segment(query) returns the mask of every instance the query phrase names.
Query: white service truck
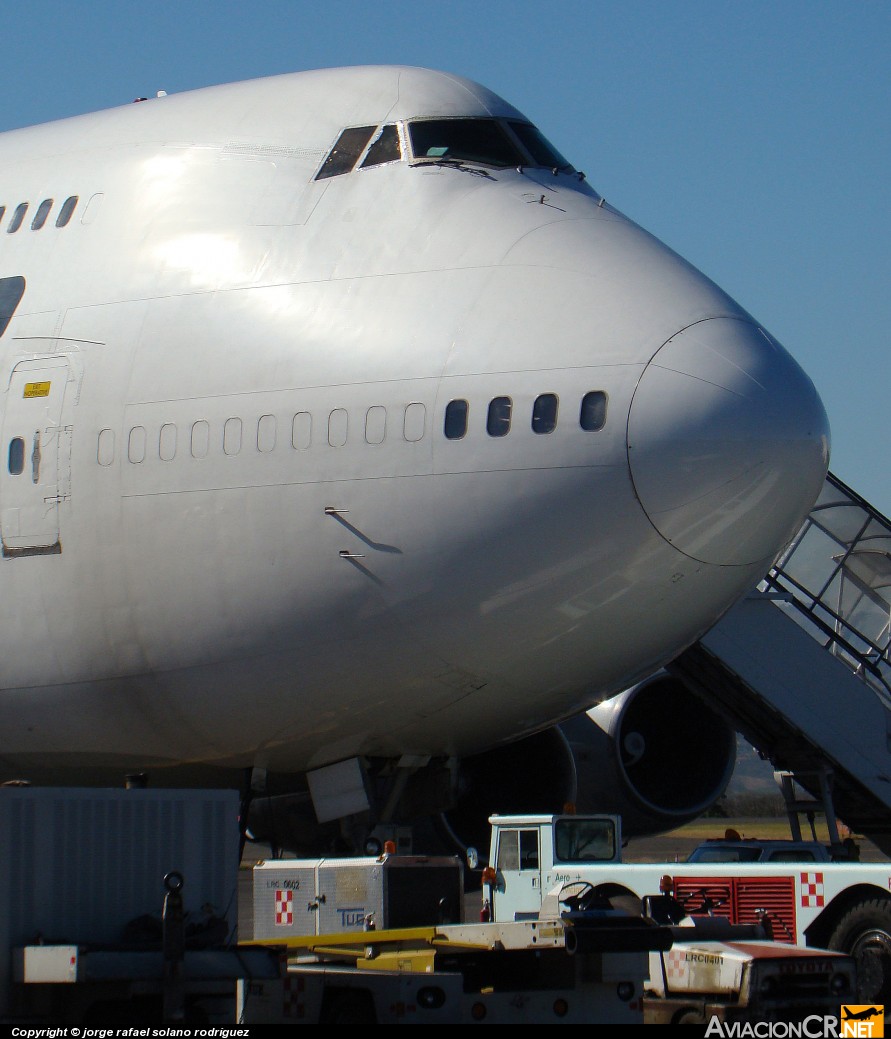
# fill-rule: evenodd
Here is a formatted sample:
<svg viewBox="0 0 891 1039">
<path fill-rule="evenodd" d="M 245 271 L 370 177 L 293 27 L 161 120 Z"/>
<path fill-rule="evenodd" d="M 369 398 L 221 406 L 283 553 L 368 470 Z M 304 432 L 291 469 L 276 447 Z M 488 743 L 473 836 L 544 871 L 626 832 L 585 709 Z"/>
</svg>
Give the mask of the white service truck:
<svg viewBox="0 0 891 1039">
<path fill-rule="evenodd" d="M 723 918 L 734 924 L 763 924 L 776 942 L 839 951 L 852 956 L 857 964 L 859 1002 L 891 1002 L 891 863 L 814 861 L 622 863 L 620 820 L 615 816 L 551 815 L 490 816 L 491 840 L 488 865 L 483 872 L 485 914 L 496 921 L 536 919 L 543 893 L 562 883 L 585 881 L 593 893 L 630 912 L 640 911 L 644 898 L 657 892 L 674 897 L 687 915 Z"/>
<path fill-rule="evenodd" d="M 378 857 L 261 862 L 253 866 L 240 903 L 240 943 L 278 946 L 283 952 L 281 976 L 241 983 L 239 1018 L 246 1023 L 633 1023 L 726 1020 L 730 1021 L 801 1020 L 811 1013 L 837 1014 L 839 1001 L 856 991 L 855 967 L 849 956 L 768 941 L 760 921 L 736 926 L 717 918 L 686 919 L 675 901 L 665 896 L 646 897 L 646 914 L 609 904 L 587 882 L 557 870 L 547 891 L 541 888 L 541 874 L 529 875 L 532 907 L 491 920 L 491 903 L 480 922 L 468 922 L 467 912 L 454 912 L 464 899 L 458 860 L 384 854 Z M 618 828 L 610 821 L 574 819 L 573 825 L 556 828 L 560 862 L 616 859 Z M 540 863 L 540 830 L 514 828 L 501 846 L 504 866 Z"/>
<path fill-rule="evenodd" d="M 766 941 L 759 926 L 734 926 L 723 920 L 685 921 L 686 926 L 674 926 L 586 901 L 587 884 L 559 884 L 544 896 L 535 919 L 283 936 L 277 940 L 284 954 L 280 978 L 240 982 L 239 1020 L 247 1024 L 274 1023 L 366 1024 L 703 1023 L 714 1017 L 724 1021 L 801 1021 L 810 1016 L 837 1016 L 840 1001 L 851 997 L 856 987 L 855 967 L 849 956 Z"/>
<path fill-rule="evenodd" d="M 363 859 L 278 862 L 258 865 L 238 882 L 237 795 L 232 791 L 0 789 L 0 797 L 0 994 L 0 1022 L 34 1025 L 59 1024 L 93 1027 L 211 1026 L 242 1021 L 439 1023 L 646 1022 L 650 1003 L 673 1018 L 718 1006 L 746 1021 L 768 1013 L 790 1016 L 805 1006 L 829 1011 L 856 983 L 852 959 L 811 949 L 800 950 L 797 972 L 781 968 L 787 945 L 757 941 L 764 931 L 708 918 L 687 929 L 600 903 L 590 906 L 574 890 L 569 872 L 596 860 L 610 866 L 596 842 L 605 837 L 618 847 L 618 827 L 561 827 L 548 817 L 528 817 L 542 825 L 499 827 L 499 836 L 517 847 L 516 867 L 546 867 L 540 850 L 555 831 L 559 852 L 547 854 L 559 870 L 539 872 L 520 908 L 497 902 L 498 919 L 467 924 L 463 906 L 463 877 L 457 862 L 385 855 Z M 666 955 L 683 953 L 696 994 L 672 1004 L 677 993 L 645 988 Z M 507 898 L 506 873 L 492 873 L 491 898 Z M 703 976 L 701 966 L 717 956 L 727 969 Z M 753 938 L 749 948 L 717 948 L 721 941 Z M 784 984 L 772 989 L 769 977 L 782 974 Z M 551 890 L 541 893 L 542 876 L 553 879 Z"/>
</svg>

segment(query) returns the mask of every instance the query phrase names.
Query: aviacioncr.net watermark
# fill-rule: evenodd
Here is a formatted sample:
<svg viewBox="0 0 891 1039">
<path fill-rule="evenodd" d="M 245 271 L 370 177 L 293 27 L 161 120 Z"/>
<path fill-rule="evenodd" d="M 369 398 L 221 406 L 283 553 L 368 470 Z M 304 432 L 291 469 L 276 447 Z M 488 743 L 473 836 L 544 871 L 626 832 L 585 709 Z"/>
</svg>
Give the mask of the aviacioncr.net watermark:
<svg viewBox="0 0 891 1039">
<path fill-rule="evenodd" d="M 884 1039 L 884 1007 L 867 1005 L 842 1005 L 839 1015 L 810 1015 L 800 1021 L 725 1022 L 715 1017 L 710 1018 L 705 1031 L 705 1036 L 723 1039 L 828 1039 L 848 1039 Z"/>
</svg>

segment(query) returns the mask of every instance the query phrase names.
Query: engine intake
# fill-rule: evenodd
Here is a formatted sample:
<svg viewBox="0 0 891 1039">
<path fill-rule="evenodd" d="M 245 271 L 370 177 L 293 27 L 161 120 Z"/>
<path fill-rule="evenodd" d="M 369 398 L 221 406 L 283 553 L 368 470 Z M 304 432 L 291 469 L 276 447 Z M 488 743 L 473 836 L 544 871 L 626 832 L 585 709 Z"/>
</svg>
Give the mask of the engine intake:
<svg viewBox="0 0 891 1039">
<path fill-rule="evenodd" d="M 623 816 L 623 832 L 628 836 L 641 836 L 674 828 L 702 814 L 722 795 L 733 772 L 736 755 L 736 735 L 728 723 L 707 704 L 672 675 L 662 672 L 561 726 L 573 751 L 579 780 L 578 810 L 614 812 Z"/>
<path fill-rule="evenodd" d="M 488 844 L 488 816 L 493 813 L 559 813 L 569 800 L 582 812 L 603 812 L 620 815 L 625 836 L 644 836 L 675 828 L 699 816 L 721 796 L 733 772 L 736 755 L 735 733 L 725 720 L 677 679 L 662 672 L 570 721 L 506 747 L 465 760 L 461 766 L 461 794 L 457 807 L 442 817 L 449 838 L 459 846 Z"/>
</svg>

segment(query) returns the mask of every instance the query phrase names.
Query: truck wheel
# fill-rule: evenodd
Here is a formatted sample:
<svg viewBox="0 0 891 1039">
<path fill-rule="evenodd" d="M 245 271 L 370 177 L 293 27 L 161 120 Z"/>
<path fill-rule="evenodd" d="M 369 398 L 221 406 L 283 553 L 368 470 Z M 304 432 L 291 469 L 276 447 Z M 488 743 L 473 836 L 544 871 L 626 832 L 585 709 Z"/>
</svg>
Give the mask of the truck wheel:
<svg viewBox="0 0 891 1039">
<path fill-rule="evenodd" d="M 704 1016 L 699 1010 L 692 1008 L 681 1010 L 672 1020 L 672 1024 L 690 1024 L 701 1025 L 705 1024 L 705 1020 Z"/>
<path fill-rule="evenodd" d="M 891 902 L 881 899 L 873 899 L 856 905 L 843 916 L 833 932 L 828 944 L 829 949 L 846 953 L 854 958 L 857 971 L 858 1000 L 863 1003 L 891 1003 Z"/>
</svg>

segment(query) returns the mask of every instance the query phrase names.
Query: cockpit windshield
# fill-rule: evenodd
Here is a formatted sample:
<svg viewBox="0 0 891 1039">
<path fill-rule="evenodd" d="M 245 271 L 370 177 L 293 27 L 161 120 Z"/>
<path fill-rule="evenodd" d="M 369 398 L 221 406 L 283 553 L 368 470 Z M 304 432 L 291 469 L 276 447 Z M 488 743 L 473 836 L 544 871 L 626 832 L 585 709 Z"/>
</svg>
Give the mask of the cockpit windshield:
<svg viewBox="0 0 891 1039">
<path fill-rule="evenodd" d="M 532 124 L 515 120 L 468 118 L 415 119 L 406 125 L 393 123 L 375 127 L 370 125 L 349 127 L 342 131 L 316 174 L 317 181 L 340 176 L 359 168 L 365 169 L 398 161 L 403 157 L 403 134 L 406 130 L 414 162 L 477 164 L 500 168 L 541 167 L 572 174 L 575 170 Z"/>
<path fill-rule="evenodd" d="M 413 154 L 417 159 L 430 158 L 446 161 L 463 161 L 503 167 L 524 165 L 526 161 L 523 155 L 498 122 L 488 119 L 435 119 L 409 123 L 409 130 Z"/>
<path fill-rule="evenodd" d="M 453 118 L 411 121 L 408 128 L 414 160 L 428 160 L 476 163 L 497 167 L 524 166 L 548 168 L 568 173 L 576 172 L 569 162 L 552 146 L 535 126 L 527 122 L 477 118 Z"/>
<path fill-rule="evenodd" d="M 512 121 L 508 124 L 533 159 L 535 165 L 554 168 L 562 172 L 573 173 L 575 171 L 571 164 L 551 145 L 540 131 L 533 124 Z"/>
</svg>

